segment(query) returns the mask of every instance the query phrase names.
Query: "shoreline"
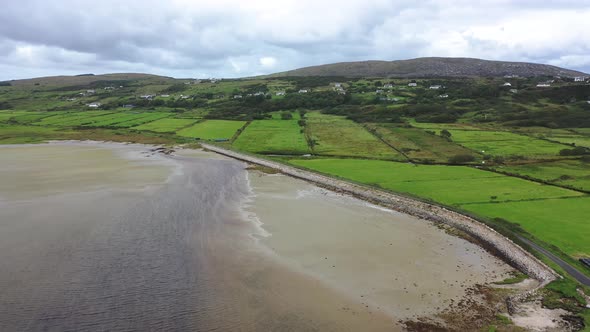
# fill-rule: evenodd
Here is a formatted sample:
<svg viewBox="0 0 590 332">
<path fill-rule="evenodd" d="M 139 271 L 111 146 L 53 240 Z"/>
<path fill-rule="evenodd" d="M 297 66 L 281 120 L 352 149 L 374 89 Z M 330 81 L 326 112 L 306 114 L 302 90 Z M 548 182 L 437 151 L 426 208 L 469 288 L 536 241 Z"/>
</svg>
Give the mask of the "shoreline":
<svg viewBox="0 0 590 332">
<path fill-rule="evenodd" d="M 231 158 L 277 170 L 286 175 L 307 181 L 336 192 L 349 195 L 373 204 L 436 223 L 443 223 L 465 232 L 493 248 L 501 257 L 522 272 L 539 281 L 538 289 L 561 277 L 544 263 L 509 239 L 500 234 L 486 225 L 472 218 L 437 205 L 426 203 L 396 194 L 362 186 L 346 181 L 329 177 L 283 164 L 244 154 L 208 144 L 201 144 L 203 148 Z"/>
</svg>

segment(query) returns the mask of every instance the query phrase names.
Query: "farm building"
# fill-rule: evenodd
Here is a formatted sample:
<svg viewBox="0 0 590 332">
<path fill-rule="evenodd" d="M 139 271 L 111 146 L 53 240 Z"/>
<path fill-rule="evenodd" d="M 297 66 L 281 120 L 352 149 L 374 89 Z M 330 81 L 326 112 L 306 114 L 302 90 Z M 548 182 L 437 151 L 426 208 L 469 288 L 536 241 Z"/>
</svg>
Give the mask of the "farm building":
<svg viewBox="0 0 590 332">
<path fill-rule="evenodd" d="M 433 85 L 428 88 L 430 89 L 437 90 L 441 88 L 441 85 Z"/>
<path fill-rule="evenodd" d="M 285 95 L 285 91 L 278 91 L 274 94 L 277 96 L 283 96 Z"/>
<path fill-rule="evenodd" d="M 574 82 L 584 82 L 586 81 L 586 77 L 582 76 L 577 76 L 579 77 L 574 77 Z"/>
<path fill-rule="evenodd" d="M 411 87 L 416 87 L 417 85 L 417 83 L 413 82 L 411 83 L 409 83 L 408 86 Z"/>
<path fill-rule="evenodd" d="M 88 107 L 93 108 L 97 108 L 101 106 L 101 103 L 97 103 L 99 102 L 95 103 L 91 103 L 87 105 Z"/>
<path fill-rule="evenodd" d="M 512 86 L 511 83 L 507 82 L 506 82 L 502 85 L 506 87 L 511 87 Z"/>
</svg>

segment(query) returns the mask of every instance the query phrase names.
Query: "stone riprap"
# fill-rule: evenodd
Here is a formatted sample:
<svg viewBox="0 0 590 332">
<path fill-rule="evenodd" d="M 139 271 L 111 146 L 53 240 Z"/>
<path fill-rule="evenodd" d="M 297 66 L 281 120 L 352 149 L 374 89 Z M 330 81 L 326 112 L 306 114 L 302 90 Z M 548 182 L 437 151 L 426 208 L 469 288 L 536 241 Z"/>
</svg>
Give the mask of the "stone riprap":
<svg viewBox="0 0 590 332">
<path fill-rule="evenodd" d="M 533 255 L 512 241 L 486 225 L 470 217 L 442 207 L 388 192 L 337 179 L 272 161 L 207 144 L 201 144 L 203 148 L 235 159 L 275 169 L 286 175 L 305 180 L 337 192 L 344 193 L 404 213 L 426 220 L 443 223 L 463 231 L 490 246 L 500 255 L 521 271 L 540 282 L 539 288 L 560 277 L 560 276 Z"/>
</svg>

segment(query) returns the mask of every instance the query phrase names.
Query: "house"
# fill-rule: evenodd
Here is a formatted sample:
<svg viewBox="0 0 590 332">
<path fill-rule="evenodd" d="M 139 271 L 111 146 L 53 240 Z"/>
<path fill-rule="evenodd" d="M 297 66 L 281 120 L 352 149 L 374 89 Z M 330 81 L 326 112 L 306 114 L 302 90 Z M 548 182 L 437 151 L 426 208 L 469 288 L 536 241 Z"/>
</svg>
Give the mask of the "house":
<svg viewBox="0 0 590 332">
<path fill-rule="evenodd" d="M 431 89 L 437 90 L 441 88 L 441 85 L 433 85 L 428 88 Z"/>
<path fill-rule="evenodd" d="M 438 96 L 440 97 L 438 98 L 448 98 L 448 94 L 442 94 Z"/>
<path fill-rule="evenodd" d="M 274 94 L 277 96 L 283 96 L 285 95 L 285 91 L 278 91 Z"/>
<path fill-rule="evenodd" d="M 389 84 L 385 84 L 383 87 L 387 89 L 391 89 L 393 88 L 393 84 L 387 83 Z"/>
<path fill-rule="evenodd" d="M 410 87 L 417 87 L 417 83 L 413 82 L 412 82 L 407 85 Z"/>
<path fill-rule="evenodd" d="M 147 94 L 145 95 L 141 95 L 140 98 L 148 100 L 152 100 L 155 95 Z"/>
<path fill-rule="evenodd" d="M 511 87 L 512 86 L 511 83 L 507 82 L 506 82 L 502 85 L 506 87 Z"/>
<path fill-rule="evenodd" d="M 65 100 L 69 101 L 75 101 L 78 99 L 76 98 L 69 98 Z"/>
<path fill-rule="evenodd" d="M 242 97 L 242 95 L 235 95 L 234 94 L 233 99 L 241 99 Z"/>
<path fill-rule="evenodd" d="M 540 83 L 535 86 L 537 87 L 549 87 L 552 85 L 549 83 Z"/>
<path fill-rule="evenodd" d="M 512 93 L 516 94 L 518 91 L 517 89 L 510 89 L 509 91 Z"/>
<path fill-rule="evenodd" d="M 104 90 L 114 90 L 115 88 L 111 86 L 107 87 L 105 87 Z"/>
<path fill-rule="evenodd" d="M 93 103 L 91 103 L 87 105 L 90 108 L 97 108 L 101 106 L 101 103 L 97 102 Z"/>
<path fill-rule="evenodd" d="M 580 76 L 576 77 L 574 77 L 574 82 L 584 82 L 586 81 L 586 77 Z"/>
<path fill-rule="evenodd" d="M 93 89 L 86 90 L 86 93 L 89 94 L 94 94 L 95 92 L 95 90 L 94 89 Z"/>
<path fill-rule="evenodd" d="M 261 91 L 254 93 L 253 96 L 263 96 L 266 94 L 263 92 L 259 92 Z"/>
<path fill-rule="evenodd" d="M 334 87 L 337 88 L 341 88 L 342 86 L 342 84 L 340 83 L 334 83 Z"/>
<path fill-rule="evenodd" d="M 301 89 L 297 92 L 300 93 L 307 93 L 310 91 L 307 89 Z"/>
<path fill-rule="evenodd" d="M 384 91 L 385 90 L 379 89 L 374 92 L 377 94 L 382 94 Z"/>
<path fill-rule="evenodd" d="M 170 97 L 170 95 L 168 94 L 163 94 L 159 96 L 166 98 Z"/>
<path fill-rule="evenodd" d="M 122 108 L 133 108 L 136 106 L 132 104 L 126 104 L 122 106 L 124 107 Z"/>
<path fill-rule="evenodd" d="M 590 104 L 590 100 L 588 100 L 587 103 Z"/>
<path fill-rule="evenodd" d="M 186 96 L 181 94 L 180 97 L 180 99 L 188 99 L 189 97 L 190 96 Z"/>
</svg>

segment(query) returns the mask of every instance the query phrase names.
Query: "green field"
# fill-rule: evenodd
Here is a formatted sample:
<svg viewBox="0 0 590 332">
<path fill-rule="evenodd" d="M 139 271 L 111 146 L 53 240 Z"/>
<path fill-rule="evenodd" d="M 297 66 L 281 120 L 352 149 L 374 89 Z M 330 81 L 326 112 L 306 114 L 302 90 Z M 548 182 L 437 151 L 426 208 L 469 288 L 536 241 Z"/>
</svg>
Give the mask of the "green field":
<svg viewBox="0 0 590 332">
<path fill-rule="evenodd" d="M 165 118 L 171 115 L 170 113 L 156 112 L 152 113 L 140 113 L 135 116 L 129 118 L 131 119 L 120 122 L 113 123 L 108 125 L 109 126 L 117 128 L 128 128 L 140 125 L 149 122 Z"/>
<path fill-rule="evenodd" d="M 463 166 L 423 165 L 373 160 L 335 159 L 304 159 L 288 161 L 293 164 L 336 176 L 398 192 L 402 192 L 446 204 L 456 206 L 484 202 L 499 202 L 564 197 L 572 197 L 584 195 L 579 192 L 547 185 Z"/>
<path fill-rule="evenodd" d="M 374 136 L 357 123 L 342 117 L 327 115 L 316 112 L 311 112 L 306 115 L 307 121 L 306 131 L 308 136 L 315 142 L 312 149 L 314 154 L 329 156 L 337 156 L 362 157 L 375 159 L 406 160 L 403 156 Z"/>
<path fill-rule="evenodd" d="M 183 129 L 177 132 L 178 137 L 179 136 L 197 138 L 208 140 L 221 139 L 231 139 L 237 131 L 245 125 L 245 121 L 212 120 L 205 120 L 205 121 L 197 123 L 192 126 Z"/>
<path fill-rule="evenodd" d="M 194 123 L 197 120 L 189 119 L 181 119 L 165 118 L 143 124 L 139 126 L 131 128 L 131 129 L 143 131 L 162 132 L 162 133 L 169 132 L 173 132 L 190 125 Z"/>
<path fill-rule="evenodd" d="M 568 147 L 564 145 L 550 142 L 526 136 L 503 131 L 464 130 L 458 130 L 450 129 L 452 142 L 453 141 L 475 151 L 494 156 L 510 156 L 515 155 L 535 157 L 536 156 L 558 156 L 560 150 Z"/>
<path fill-rule="evenodd" d="M 429 160 L 437 162 L 448 162 L 449 157 L 457 155 L 472 155 L 477 158 L 479 156 L 471 150 L 447 140 L 437 135 L 433 135 L 428 133 L 423 130 L 415 128 L 406 128 L 400 127 L 390 124 L 371 124 L 370 127 L 374 129 L 378 135 L 390 144 L 395 147 L 406 155 L 411 159 L 416 160 Z"/>
<path fill-rule="evenodd" d="M 573 256 L 590 255 L 590 225 L 587 221 L 590 210 L 590 197 L 578 192 L 506 176 L 500 176 L 484 171 L 462 166 L 450 166 L 428 165 L 415 166 L 405 163 L 368 160 L 334 159 L 295 159 L 288 161 L 295 165 L 361 183 L 373 185 L 389 190 L 408 194 L 465 210 L 487 218 L 502 218 L 521 225 L 526 231 L 544 241 L 556 245 L 565 252 Z"/>
<path fill-rule="evenodd" d="M 581 256 L 590 257 L 590 224 L 587 219 L 590 214 L 590 197 L 586 196 L 578 198 L 556 199 L 549 199 L 537 201 L 512 202 L 497 204 L 474 204 L 464 208 L 485 217 L 498 217 L 519 224 L 528 232 L 545 242 L 555 245 L 564 252 L 576 258 Z"/>
<path fill-rule="evenodd" d="M 62 139 L 67 138 L 70 133 L 59 128 L 54 128 L 34 126 L 10 125 L 6 125 L 0 124 L 0 144 L 14 144 L 37 143 L 53 139 Z"/>
<path fill-rule="evenodd" d="M 549 162 L 512 166 L 501 166 L 493 167 L 499 171 L 528 176 L 532 178 L 550 182 L 559 185 L 565 185 L 584 190 L 590 191 L 590 171 L 588 170 L 590 163 L 577 160 L 561 160 L 559 161 Z"/>
<path fill-rule="evenodd" d="M 63 113 L 43 118 L 32 124 L 43 126 L 53 126 L 62 127 L 75 126 L 80 120 L 84 120 L 93 117 L 108 114 L 112 112 L 106 111 L 84 111 L 86 112 L 81 112 Z"/>
<path fill-rule="evenodd" d="M 236 148 L 250 152 L 266 154 L 305 154 L 310 152 L 307 142 L 301 128 L 296 120 L 255 120 L 241 133 L 233 144 Z"/>
</svg>

